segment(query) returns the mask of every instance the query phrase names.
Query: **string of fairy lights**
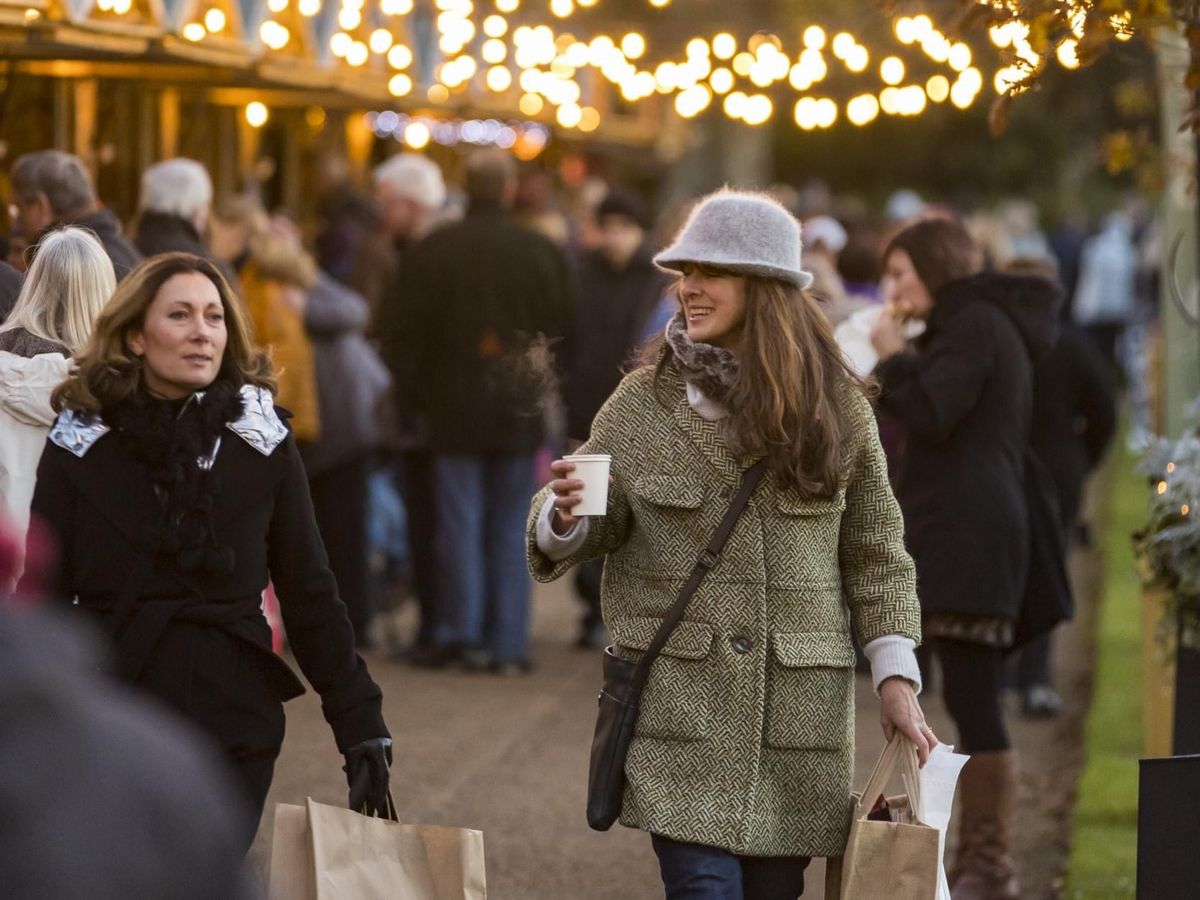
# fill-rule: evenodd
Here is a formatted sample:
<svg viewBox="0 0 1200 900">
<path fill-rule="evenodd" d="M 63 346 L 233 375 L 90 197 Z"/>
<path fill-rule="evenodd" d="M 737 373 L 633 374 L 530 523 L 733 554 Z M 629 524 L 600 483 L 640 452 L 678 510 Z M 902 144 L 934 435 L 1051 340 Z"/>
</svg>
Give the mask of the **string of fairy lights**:
<svg viewBox="0 0 1200 900">
<path fill-rule="evenodd" d="M 308 52 L 327 65 L 382 80 L 395 100 L 414 105 L 480 105 L 518 110 L 524 117 L 554 122 L 559 128 L 587 133 L 599 129 L 605 115 L 634 109 L 649 98 L 660 97 L 686 120 L 713 110 L 753 128 L 786 115 L 803 130 L 828 129 L 843 121 L 862 127 L 883 116 L 914 117 L 941 103 L 968 110 L 984 95 L 988 81 L 996 94 L 1020 91 L 1028 78 L 1046 63 L 1030 42 L 1030 24 L 1014 18 L 987 31 L 1002 63 L 986 78 L 971 46 L 944 33 L 927 13 L 897 16 L 884 37 L 814 23 L 797 29 L 794 46 L 768 30 L 742 36 L 726 30 L 694 35 L 676 51 L 651 46 L 651 37 L 637 29 L 611 34 L 591 29 L 580 13 L 602 5 L 600 0 L 269 0 L 250 36 L 274 54 L 301 57 Z M 189 42 L 236 37 L 228 0 L 200 0 L 178 31 Z M 1070 31 L 1054 47 L 1054 60 L 1067 70 L 1080 66 L 1078 50 L 1090 10 L 1101 0 L 1075 0 Z M 110 16 L 130 10 L 130 0 L 94 0 Z M 1113 15 L 1110 23 L 1118 39 L 1133 36 L 1127 20 Z M 644 0 L 649 10 L 684 6 L 685 0 Z M 1000 10 L 1008 0 L 979 0 Z M 257 107 L 253 119 L 265 121 Z"/>
</svg>

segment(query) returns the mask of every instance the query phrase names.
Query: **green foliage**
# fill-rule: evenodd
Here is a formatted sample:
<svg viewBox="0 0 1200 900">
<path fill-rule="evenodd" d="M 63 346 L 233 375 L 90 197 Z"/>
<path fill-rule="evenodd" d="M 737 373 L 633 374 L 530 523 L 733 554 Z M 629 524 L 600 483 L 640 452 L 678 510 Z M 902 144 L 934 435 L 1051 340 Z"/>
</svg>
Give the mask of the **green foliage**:
<svg viewBox="0 0 1200 900">
<path fill-rule="evenodd" d="M 1141 590 L 1129 534 L 1144 521 L 1145 480 L 1134 473 L 1134 461 L 1121 441 L 1120 457 L 1114 462 L 1110 503 L 1104 541 L 1104 586 L 1096 638 L 1096 664 L 1092 700 L 1085 728 L 1085 767 L 1080 780 L 1075 811 L 1066 897 L 1102 900 L 1135 897 L 1138 776 L 1138 759 L 1142 751 L 1141 705 L 1140 608 Z"/>
<path fill-rule="evenodd" d="M 1136 536 L 1135 548 L 1143 564 L 1148 583 L 1164 588 L 1169 599 L 1169 608 L 1163 622 L 1171 631 L 1162 637 L 1169 640 L 1173 635 L 1176 622 L 1182 625 L 1180 641 L 1191 648 L 1200 647 L 1200 432 L 1190 430 L 1178 439 L 1157 438 L 1149 445 L 1139 467 L 1139 472 L 1150 480 L 1150 498 L 1148 514 L 1144 527 Z"/>
</svg>

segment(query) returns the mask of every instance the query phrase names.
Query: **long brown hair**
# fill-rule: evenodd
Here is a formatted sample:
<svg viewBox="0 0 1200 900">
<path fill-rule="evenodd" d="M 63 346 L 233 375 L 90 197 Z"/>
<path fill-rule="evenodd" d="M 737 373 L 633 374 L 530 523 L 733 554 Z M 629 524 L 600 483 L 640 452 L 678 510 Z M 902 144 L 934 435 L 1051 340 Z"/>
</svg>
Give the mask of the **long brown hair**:
<svg viewBox="0 0 1200 900">
<path fill-rule="evenodd" d="M 810 293 L 778 280 L 751 276 L 746 278 L 746 307 L 742 348 L 738 354 L 739 372 L 726 401 L 727 416 L 720 422 L 724 437 L 734 453 L 767 457 L 769 468 L 780 482 L 806 496 L 830 496 L 838 490 L 844 469 L 846 445 L 852 434 L 843 405 L 846 392 L 856 390 L 870 397 L 875 392 L 874 383 L 860 378 L 848 367 L 834 337 L 831 325 Z M 669 351 L 659 356 L 655 376 L 661 397 L 664 376 L 674 357 Z"/>
<path fill-rule="evenodd" d="M 275 382 L 269 357 L 253 344 L 251 327 L 246 312 L 216 265 L 209 260 L 187 253 L 167 253 L 143 261 L 122 281 L 96 321 L 91 335 L 78 360 L 78 370 L 52 393 L 52 405 L 55 410 L 100 411 L 118 404 L 138 390 L 142 375 L 142 361 L 131 353 L 126 344 L 128 333 L 143 326 L 146 313 L 162 286 L 176 274 L 197 273 L 207 277 L 217 288 L 225 315 L 227 341 L 218 376 L 237 385 L 254 384 L 275 391 Z"/>
</svg>

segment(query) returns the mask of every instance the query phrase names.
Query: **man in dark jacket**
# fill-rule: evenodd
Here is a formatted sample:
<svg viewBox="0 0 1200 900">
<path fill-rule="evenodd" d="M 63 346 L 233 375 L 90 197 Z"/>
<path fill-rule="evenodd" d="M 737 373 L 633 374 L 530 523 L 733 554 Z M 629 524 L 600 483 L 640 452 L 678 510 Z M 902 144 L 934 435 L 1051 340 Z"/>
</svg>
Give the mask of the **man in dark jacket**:
<svg viewBox="0 0 1200 900">
<path fill-rule="evenodd" d="M 415 383 L 407 386 L 407 396 L 418 398 L 434 454 L 438 513 L 436 549 L 442 603 L 434 637 L 441 659 L 460 657 L 471 667 L 489 665 L 504 673 L 526 670 L 530 584 L 524 561 L 524 524 L 534 481 L 534 454 L 543 441 L 544 400 L 553 383 L 553 342 L 568 334 L 571 311 L 568 265 L 562 252 L 548 240 L 513 223 L 509 211 L 517 184 L 515 161 L 502 151 L 480 151 L 469 159 L 466 171 L 467 213 L 464 221 L 436 231 L 411 250 L 405 262 L 414 314 Z"/>
<path fill-rule="evenodd" d="M 411 561 L 412 590 L 419 606 L 419 623 L 415 639 L 406 654 L 416 663 L 438 658 L 433 632 L 437 611 L 437 566 L 434 549 L 438 504 L 434 489 L 433 462 L 426 430 L 420 420 L 413 388 L 418 383 L 413 301 L 403 265 L 406 254 L 429 230 L 446 200 L 445 182 L 437 164 L 420 154 L 403 153 L 392 156 L 374 170 L 374 204 L 378 212 L 377 230 L 360 247 L 350 284 L 367 299 L 369 314 L 367 334 L 378 338 L 382 355 L 396 385 L 384 415 L 391 414 L 390 427 L 381 428 L 384 442 L 398 451 L 391 471 L 402 498 L 407 521 L 409 557 Z"/>
<path fill-rule="evenodd" d="M 185 252 L 213 260 L 234 289 L 240 293 L 240 283 L 235 271 L 228 263 L 215 259 L 202 237 L 206 229 L 212 205 L 213 193 L 211 178 L 202 164 L 188 158 L 174 158 L 151 165 L 143 172 L 139 200 L 139 212 L 134 240 L 137 250 L 147 257 L 170 252 Z"/>
<path fill-rule="evenodd" d="M 580 256 L 578 263 L 579 300 L 576 311 L 576 335 L 568 365 L 566 391 L 568 438 L 583 443 L 588 437 L 592 419 L 620 381 L 628 365 L 635 359 L 648 323 L 667 290 L 671 279 L 652 263 L 645 241 L 650 216 L 639 198 L 625 190 L 611 189 L 596 210 L 599 247 Z M 603 568 L 603 558 L 582 563 L 576 570 L 575 586 L 587 608 L 582 621 L 579 643 L 584 648 L 598 648 L 606 639 L 600 612 L 600 581 Z"/>
<path fill-rule="evenodd" d="M 11 174 L 11 183 L 17 212 L 13 230 L 31 245 L 48 229 L 63 225 L 75 225 L 89 229 L 97 236 L 112 262 L 117 280 L 121 280 L 143 257 L 121 232 L 121 224 L 115 215 L 98 201 L 90 175 L 83 163 L 77 156 L 56 150 L 45 150 L 22 155 L 15 161 Z"/>
</svg>

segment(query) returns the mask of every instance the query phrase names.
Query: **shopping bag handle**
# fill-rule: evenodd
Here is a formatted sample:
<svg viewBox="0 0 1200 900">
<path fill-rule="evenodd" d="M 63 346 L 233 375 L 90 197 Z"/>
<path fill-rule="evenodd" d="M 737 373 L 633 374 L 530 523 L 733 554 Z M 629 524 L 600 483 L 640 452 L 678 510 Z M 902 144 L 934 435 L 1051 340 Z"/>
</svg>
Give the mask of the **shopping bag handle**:
<svg viewBox="0 0 1200 900">
<path fill-rule="evenodd" d="M 392 794 L 389 787 L 387 794 L 387 802 L 385 810 L 380 814 L 373 816 L 369 815 L 365 803 L 363 807 L 357 810 L 361 815 L 368 817 L 377 817 L 386 820 L 398 823 L 398 816 Z"/>
<path fill-rule="evenodd" d="M 920 807 L 918 760 L 915 745 L 898 729 L 883 751 L 862 793 L 856 809 L 855 818 L 862 819 L 869 813 L 875 801 L 884 791 L 897 763 L 898 757 L 901 764 L 910 806 L 915 818 Z"/>
</svg>

